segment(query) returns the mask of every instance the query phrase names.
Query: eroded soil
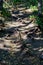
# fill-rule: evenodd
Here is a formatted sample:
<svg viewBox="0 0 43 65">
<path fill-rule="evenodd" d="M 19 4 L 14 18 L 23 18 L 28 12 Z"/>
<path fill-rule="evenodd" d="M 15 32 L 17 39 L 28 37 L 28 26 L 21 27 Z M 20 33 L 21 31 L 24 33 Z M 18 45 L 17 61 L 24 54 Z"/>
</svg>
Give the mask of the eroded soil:
<svg viewBox="0 0 43 65">
<path fill-rule="evenodd" d="M 40 64 L 40 60 L 39 56 L 41 53 L 42 50 L 43 52 L 43 35 L 39 28 L 38 27 L 38 26 L 35 22 L 34 24 L 34 20 L 30 20 L 29 17 L 29 15 L 33 12 L 29 10 L 29 9 L 24 12 L 23 8 L 22 7 L 20 11 L 20 8 L 18 8 L 18 11 L 14 11 L 14 13 L 12 15 L 14 20 L 10 21 L 7 22 L 6 20 L 6 26 L 4 31 L 2 31 L 4 32 L 0 31 L 0 65 L 35 65 L 33 64 L 37 65 L 38 64 L 39 65 Z"/>
</svg>

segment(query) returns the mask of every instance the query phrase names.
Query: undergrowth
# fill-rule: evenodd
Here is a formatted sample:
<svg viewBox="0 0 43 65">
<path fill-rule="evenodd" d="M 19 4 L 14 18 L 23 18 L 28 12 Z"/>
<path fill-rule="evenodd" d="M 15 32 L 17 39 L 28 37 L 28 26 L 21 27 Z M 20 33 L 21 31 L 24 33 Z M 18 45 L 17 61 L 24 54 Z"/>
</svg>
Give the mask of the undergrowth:
<svg viewBox="0 0 43 65">
<path fill-rule="evenodd" d="M 39 25 L 42 30 L 43 30 L 43 19 L 38 17 L 36 19 L 36 23 Z"/>
</svg>

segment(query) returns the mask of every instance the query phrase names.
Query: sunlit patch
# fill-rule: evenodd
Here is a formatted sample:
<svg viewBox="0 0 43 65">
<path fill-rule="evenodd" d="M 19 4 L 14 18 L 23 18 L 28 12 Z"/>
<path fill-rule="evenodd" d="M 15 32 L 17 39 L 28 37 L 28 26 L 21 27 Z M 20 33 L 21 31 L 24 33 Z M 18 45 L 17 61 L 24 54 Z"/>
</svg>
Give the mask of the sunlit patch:
<svg viewBox="0 0 43 65">
<path fill-rule="evenodd" d="M 43 51 L 43 48 L 42 48 L 37 51 Z"/>
</svg>

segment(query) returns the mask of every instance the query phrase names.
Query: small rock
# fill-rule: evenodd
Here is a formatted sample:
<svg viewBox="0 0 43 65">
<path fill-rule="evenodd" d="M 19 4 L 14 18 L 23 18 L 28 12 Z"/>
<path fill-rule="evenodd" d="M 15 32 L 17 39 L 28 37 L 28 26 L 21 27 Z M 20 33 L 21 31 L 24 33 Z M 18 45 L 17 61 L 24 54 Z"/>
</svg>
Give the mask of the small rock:
<svg viewBox="0 0 43 65">
<path fill-rule="evenodd" d="M 11 46 L 5 45 L 4 46 L 4 47 L 11 48 Z"/>
</svg>

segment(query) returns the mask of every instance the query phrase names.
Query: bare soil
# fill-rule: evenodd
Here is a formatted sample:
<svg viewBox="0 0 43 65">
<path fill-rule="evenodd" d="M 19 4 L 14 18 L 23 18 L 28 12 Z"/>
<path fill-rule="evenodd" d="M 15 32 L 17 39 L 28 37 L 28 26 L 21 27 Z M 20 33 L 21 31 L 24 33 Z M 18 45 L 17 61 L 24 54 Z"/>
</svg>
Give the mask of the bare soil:
<svg viewBox="0 0 43 65">
<path fill-rule="evenodd" d="M 22 7 L 20 11 L 18 7 L 18 11 L 19 11 L 17 14 L 17 10 L 13 15 L 12 13 L 13 18 L 12 21 L 6 21 L 5 25 L 6 24 L 5 30 L 2 32 L 1 30 L 0 35 L 0 65 L 35 65 L 33 64 L 38 65 L 36 64 L 40 65 L 40 58 L 38 58 L 40 54 L 43 50 L 43 35 L 39 28 L 38 29 L 38 25 L 34 23 L 34 20 L 30 20 L 29 17 L 29 16 L 32 12 L 29 10 L 30 11 L 26 10 L 23 10 Z M 15 20 L 14 18 L 15 15 Z"/>
</svg>

